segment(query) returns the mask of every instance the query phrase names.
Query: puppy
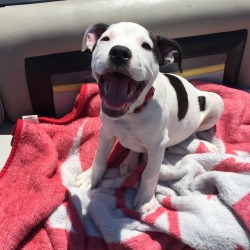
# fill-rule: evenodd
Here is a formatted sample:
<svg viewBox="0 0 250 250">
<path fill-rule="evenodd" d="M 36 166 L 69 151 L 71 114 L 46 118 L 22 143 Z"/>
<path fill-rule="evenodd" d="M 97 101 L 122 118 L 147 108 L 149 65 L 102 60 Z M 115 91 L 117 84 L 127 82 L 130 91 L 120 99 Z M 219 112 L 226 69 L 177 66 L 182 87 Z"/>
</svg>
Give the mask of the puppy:
<svg viewBox="0 0 250 250">
<path fill-rule="evenodd" d="M 159 67 L 173 62 L 177 62 L 181 71 L 181 49 L 176 41 L 153 35 L 143 27 L 137 24 L 128 22 L 123 22 L 111 25 L 97 24 L 88 28 L 83 38 L 82 51 L 88 49 L 92 50 L 92 74 L 98 84 L 101 101 L 100 117 L 102 121 L 99 137 L 98 149 L 91 167 L 76 178 L 76 186 L 83 186 L 87 189 L 94 188 L 103 176 L 106 168 L 106 161 L 116 139 L 125 147 L 131 150 L 121 166 L 121 174 L 125 175 L 137 165 L 139 153 L 147 153 L 147 162 L 146 167 L 142 174 L 140 184 L 133 202 L 135 209 L 142 212 L 150 211 L 153 207 L 155 188 L 158 181 L 160 169 L 164 156 L 165 149 L 181 142 L 197 131 L 206 130 L 214 126 L 223 111 L 223 102 L 220 96 L 214 93 L 204 92 L 198 90 L 186 80 L 179 76 L 171 74 L 163 74 L 159 72 Z M 216 151 L 216 147 L 206 141 L 206 144 L 212 151 Z"/>
</svg>

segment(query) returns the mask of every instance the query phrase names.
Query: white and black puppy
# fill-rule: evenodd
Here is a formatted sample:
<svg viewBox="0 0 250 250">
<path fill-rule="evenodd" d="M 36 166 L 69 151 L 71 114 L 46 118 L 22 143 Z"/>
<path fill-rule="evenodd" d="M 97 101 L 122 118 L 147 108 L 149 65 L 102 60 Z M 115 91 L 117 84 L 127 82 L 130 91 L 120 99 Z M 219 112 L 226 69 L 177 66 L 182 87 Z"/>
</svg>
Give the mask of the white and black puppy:
<svg viewBox="0 0 250 250">
<path fill-rule="evenodd" d="M 139 187 L 133 203 L 136 210 L 146 212 L 152 208 L 154 199 L 155 188 L 158 181 L 160 169 L 166 148 L 177 144 L 184 140 L 197 131 L 206 130 L 215 125 L 223 110 L 223 102 L 220 96 L 214 93 L 199 91 L 185 79 L 179 76 L 171 74 L 163 74 L 159 72 L 159 66 L 176 61 L 181 69 L 181 50 L 177 42 L 161 37 L 155 37 L 143 27 L 134 23 L 123 22 L 108 26 L 104 24 L 97 24 L 87 29 L 83 39 L 82 50 L 90 49 L 92 53 L 92 74 L 98 83 L 101 100 L 101 109 L 100 116 L 102 121 L 97 152 L 91 167 L 76 178 L 76 186 L 83 186 L 88 189 L 94 188 L 103 176 L 106 168 L 106 161 L 116 139 L 125 147 L 131 150 L 121 167 L 121 175 L 126 174 L 137 165 L 139 153 L 147 152 L 147 163 L 142 175 Z M 211 150 L 216 151 L 216 147 L 211 144 L 205 143 Z"/>
</svg>

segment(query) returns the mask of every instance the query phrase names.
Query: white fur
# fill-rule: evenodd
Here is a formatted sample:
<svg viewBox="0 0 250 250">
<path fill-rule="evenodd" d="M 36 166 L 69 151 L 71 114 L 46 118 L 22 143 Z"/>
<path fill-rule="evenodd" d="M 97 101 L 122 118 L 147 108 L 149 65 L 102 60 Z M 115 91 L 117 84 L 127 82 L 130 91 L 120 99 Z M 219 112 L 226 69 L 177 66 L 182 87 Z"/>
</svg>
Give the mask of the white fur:
<svg viewBox="0 0 250 250">
<path fill-rule="evenodd" d="M 121 174 L 126 174 L 129 170 L 134 168 L 137 162 L 138 153 L 143 152 L 147 153 L 147 165 L 142 175 L 140 184 L 133 204 L 136 209 L 143 212 L 149 211 L 153 205 L 155 188 L 158 180 L 160 169 L 166 148 L 177 144 L 184 140 L 196 131 L 204 130 L 214 126 L 223 109 L 223 101 L 217 94 L 206 92 L 202 92 L 193 87 L 188 81 L 181 77 L 177 76 L 182 82 L 188 94 L 189 107 L 187 113 L 183 119 L 179 121 L 177 116 L 178 106 L 175 90 L 169 82 L 168 78 L 159 72 L 159 67 L 152 55 L 152 52 L 142 48 L 141 44 L 146 41 L 153 46 L 147 30 L 138 24 L 130 23 L 118 23 L 110 26 L 97 42 L 95 50 L 93 51 L 92 68 L 93 75 L 97 80 L 97 75 L 103 74 L 107 66 L 107 59 L 111 48 L 116 45 L 120 45 L 125 46 L 131 50 L 133 56 L 130 64 L 129 73 L 132 78 L 138 81 L 148 81 L 147 85 L 137 100 L 130 107 L 127 114 L 120 118 L 114 119 L 107 116 L 101 111 L 100 116 L 102 121 L 102 125 L 99 136 L 99 143 L 95 158 L 91 168 L 78 176 L 76 182 L 76 186 L 84 186 L 87 188 L 93 188 L 101 180 L 106 168 L 106 161 L 116 139 L 125 147 L 132 151 L 125 160 L 122 165 Z M 147 106 L 139 113 L 133 113 L 134 109 L 143 103 L 146 94 L 153 85 L 155 89 L 154 95 L 150 100 Z M 206 96 L 206 110 L 201 113 L 198 101 L 198 96 Z M 88 47 L 92 49 L 93 45 L 87 38 L 90 34 L 85 34 L 83 47 L 88 43 Z M 110 41 L 101 41 L 101 38 L 107 36 L 111 37 Z M 211 149 L 215 149 L 211 145 Z"/>
</svg>

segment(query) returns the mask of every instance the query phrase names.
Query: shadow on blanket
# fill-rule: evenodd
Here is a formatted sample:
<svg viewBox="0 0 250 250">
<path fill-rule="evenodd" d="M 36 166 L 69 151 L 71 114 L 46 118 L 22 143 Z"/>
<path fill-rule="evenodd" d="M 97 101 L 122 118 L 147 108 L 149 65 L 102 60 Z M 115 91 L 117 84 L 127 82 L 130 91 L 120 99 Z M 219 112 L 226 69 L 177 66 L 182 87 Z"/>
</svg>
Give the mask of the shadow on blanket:
<svg viewBox="0 0 250 250">
<path fill-rule="evenodd" d="M 40 118 L 40 123 L 36 124 L 23 120 L 18 120 L 13 134 L 14 140 L 11 154 L 0 175 L 0 249 L 149 249 L 246 249 L 250 249 L 250 95 L 244 92 L 208 83 L 193 83 L 201 90 L 217 92 L 224 99 L 225 109 L 215 129 L 200 132 L 167 151 L 161 169 L 160 178 L 156 190 L 156 206 L 152 212 L 141 215 L 132 209 L 132 201 L 144 167 L 141 163 L 135 170 L 124 177 L 119 176 L 119 165 L 126 155 L 128 151 L 117 143 L 108 159 L 108 169 L 100 185 L 89 193 L 74 186 L 75 177 L 82 171 L 89 167 L 93 159 L 97 145 L 97 137 L 100 125 L 99 114 L 99 99 L 96 85 L 92 84 L 83 85 L 71 113 L 60 119 Z M 206 147 L 199 139 L 210 141 L 218 147 L 220 153 L 210 153 Z"/>
</svg>

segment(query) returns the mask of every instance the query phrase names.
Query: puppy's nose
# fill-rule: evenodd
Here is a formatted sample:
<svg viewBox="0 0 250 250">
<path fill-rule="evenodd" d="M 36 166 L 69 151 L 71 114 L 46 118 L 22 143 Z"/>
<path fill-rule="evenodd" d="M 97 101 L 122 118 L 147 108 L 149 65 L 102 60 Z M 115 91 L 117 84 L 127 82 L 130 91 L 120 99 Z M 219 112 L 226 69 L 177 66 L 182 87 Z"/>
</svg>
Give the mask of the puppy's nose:
<svg viewBox="0 0 250 250">
<path fill-rule="evenodd" d="M 112 47 L 109 53 L 110 58 L 111 62 L 115 64 L 117 66 L 123 65 L 128 63 L 130 58 L 132 57 L 132 52 L 127 47 L 118 45 L 113 47 Z"/>
</svg>

